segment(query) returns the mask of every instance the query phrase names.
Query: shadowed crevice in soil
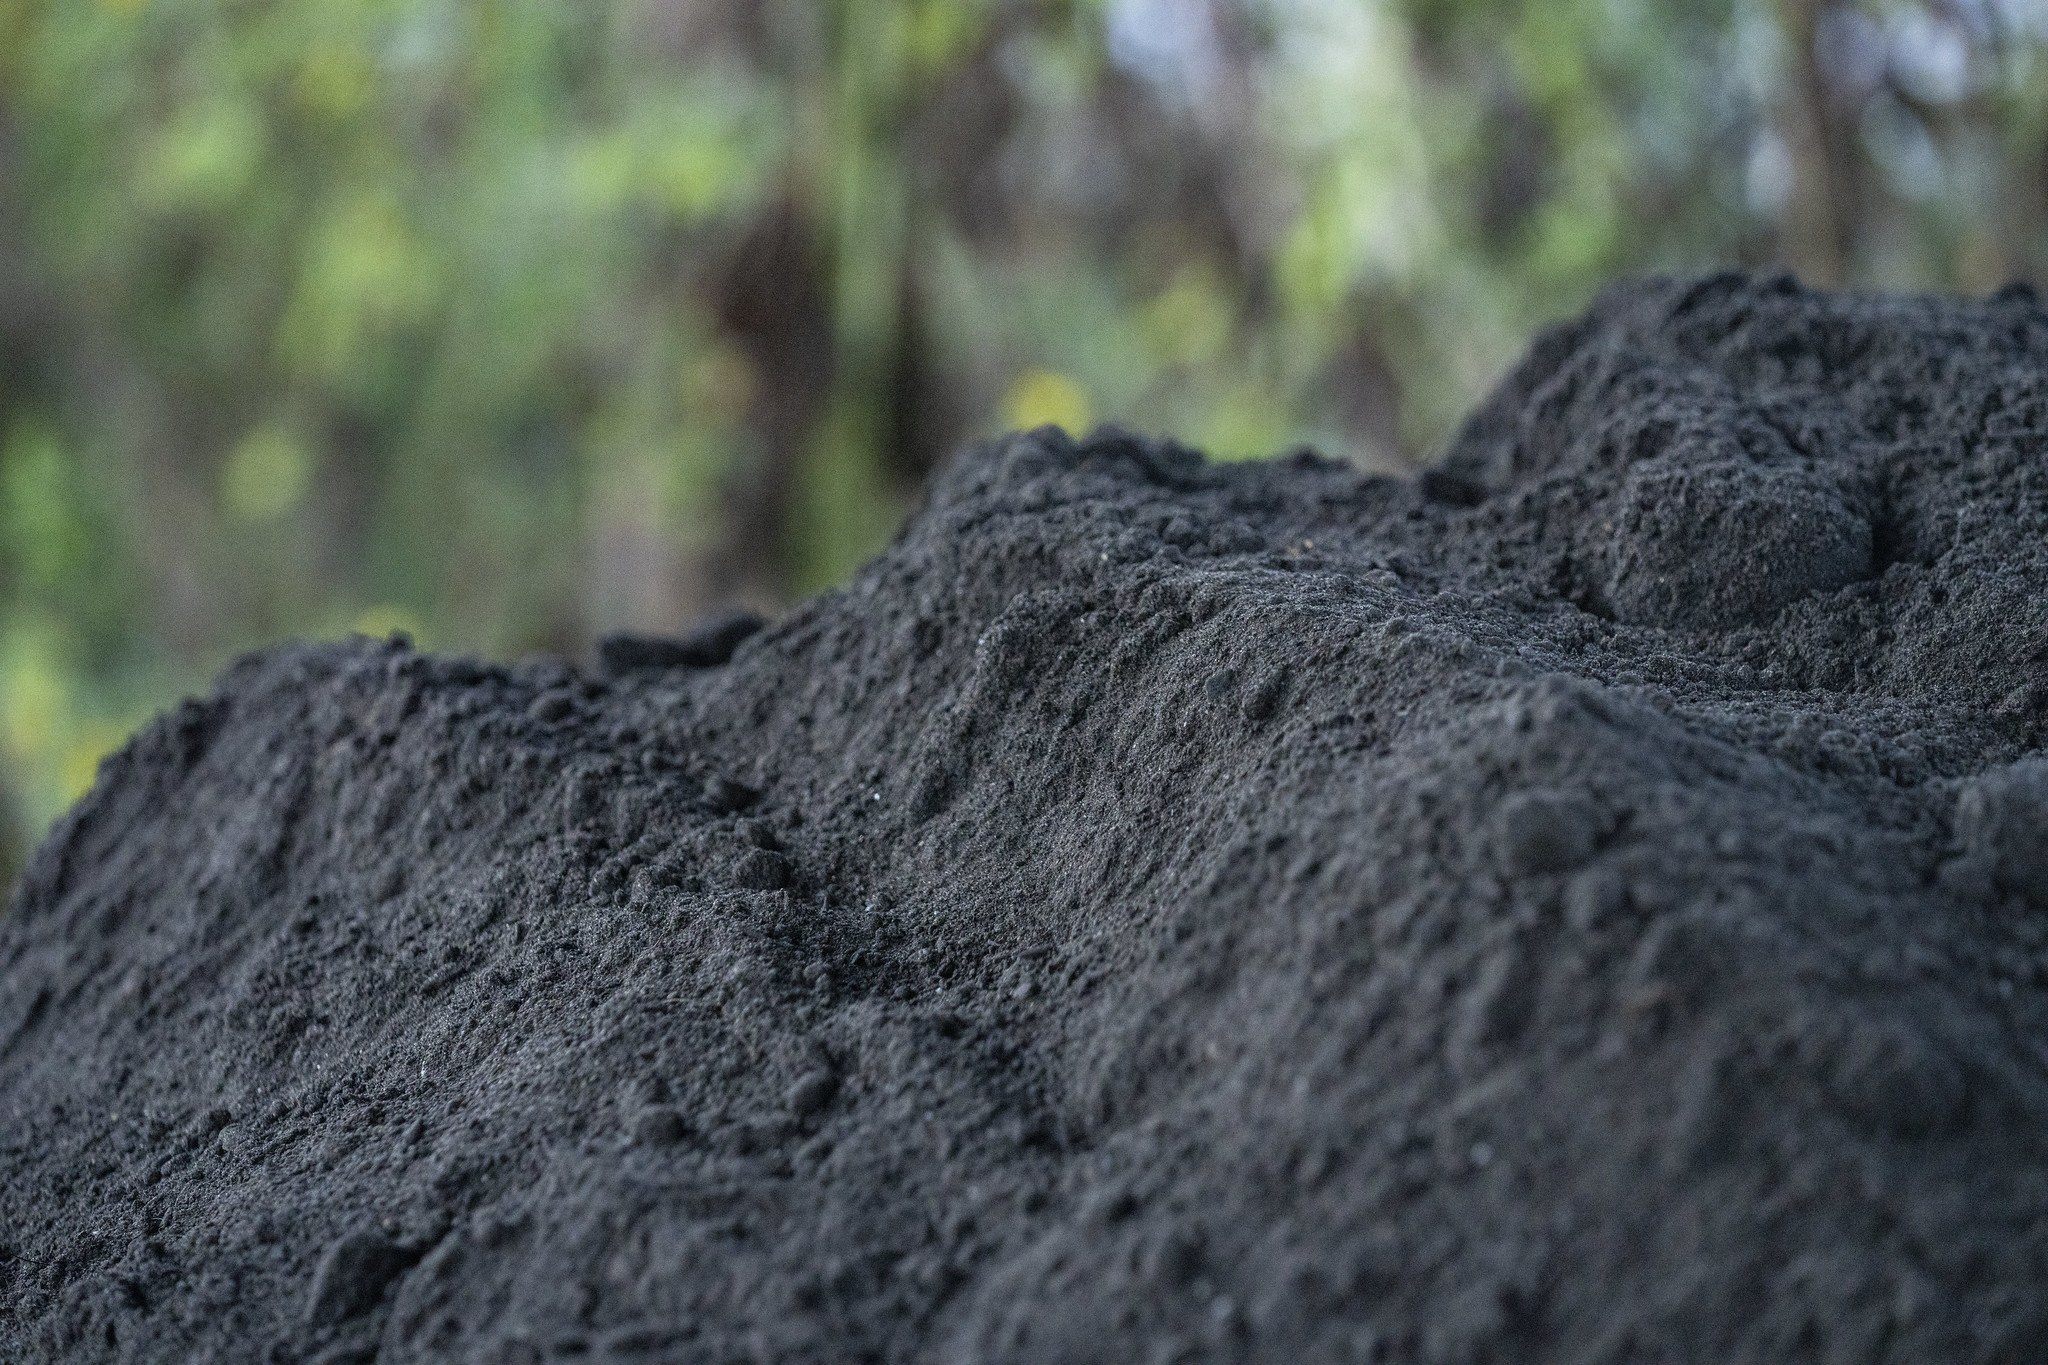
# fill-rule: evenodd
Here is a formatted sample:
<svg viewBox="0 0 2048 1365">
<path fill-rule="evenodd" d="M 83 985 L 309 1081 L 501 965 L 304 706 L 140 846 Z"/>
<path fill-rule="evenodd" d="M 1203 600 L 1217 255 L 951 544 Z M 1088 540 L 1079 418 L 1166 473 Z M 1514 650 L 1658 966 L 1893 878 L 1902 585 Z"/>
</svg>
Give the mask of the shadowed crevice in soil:
<svg viewBox="0 0 2048 1365">
<path fill-rule="evenodd" d="M 1405 484 L 1311 458 L 1219 467 L 1163 441 L 1032 433 L 962 453 L 887 554 L 777 624 L 713 623 L 690 642 L 612 641 L 601 668 L 481 665 L 362 641 L 256 655 L 134 739 L 36 855 L 0 931 L 0 1355 L 10 1360 L 910 1362 L 1879 1360 L 2027 1361 L 2048 1325 L 2048 316 L 2023 292 L 1979 302 L 1815 295 L 1783 281 L 1728 277 L 1624 286 L 1536 345 L 1426 481 Z"/>
</svg>

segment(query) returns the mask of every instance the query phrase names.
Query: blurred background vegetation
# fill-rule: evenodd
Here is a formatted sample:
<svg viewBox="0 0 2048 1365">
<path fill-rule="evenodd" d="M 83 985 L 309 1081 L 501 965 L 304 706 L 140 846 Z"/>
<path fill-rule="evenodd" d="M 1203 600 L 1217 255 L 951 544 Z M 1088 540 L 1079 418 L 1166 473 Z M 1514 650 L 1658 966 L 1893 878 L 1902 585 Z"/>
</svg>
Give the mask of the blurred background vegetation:
<svg viewBox="0 0 2048 1365">
<path fill-rule="evenodd" d="M 1309 444 L 1380 468 L 1413 466 L 1539 325 L 1621 271 L 1776 261 L 1815 281 L 1982 290 L 2048 269 L 2048 0 L 230 0 L 0 0 L 0 877 L 127 731 L 241 650 L 283 636 L 407 630 L 432 648 L 581 653 L 605 629 L 673 630 L 709 607 L 777 604 L 839 578 L 883 542 L 932 465 L 962 440 L 1010 426 L 1107 421 L 1174 433 L 1229 458 Z"/>
</svg>

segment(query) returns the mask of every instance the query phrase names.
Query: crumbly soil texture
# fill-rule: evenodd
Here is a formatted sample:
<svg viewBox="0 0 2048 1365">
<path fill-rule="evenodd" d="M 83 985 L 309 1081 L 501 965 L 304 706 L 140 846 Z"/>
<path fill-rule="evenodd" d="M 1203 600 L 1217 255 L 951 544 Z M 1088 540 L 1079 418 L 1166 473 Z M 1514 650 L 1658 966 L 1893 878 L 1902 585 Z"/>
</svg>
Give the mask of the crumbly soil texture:
<svg viewBox="0 0 2048 1365">
<path fill-rule="evenodd" d="M 249 658 L 135 738 L 39 850 L 0 925 L 0 1357 L 11 1362 L 1116 1362 L 2033 1362 L 2048 1351 L 2048 311 L 2024 288 L 1977 300 L 1816 294 L 1787 280 L 1729 276 L 1617 286 L 1582 319 L 1548 332 L 1421 479 L 1378 478 L 1312 455 L 1220 466 L 1166 441 L 1037 431 L 959 455 L 894 544 L 851 581 L 770 625 L 727 618 L 683 640 L 611 639 L 592 663 L 479 664 L 381 641 L 287 647 Z"/>
</svg>

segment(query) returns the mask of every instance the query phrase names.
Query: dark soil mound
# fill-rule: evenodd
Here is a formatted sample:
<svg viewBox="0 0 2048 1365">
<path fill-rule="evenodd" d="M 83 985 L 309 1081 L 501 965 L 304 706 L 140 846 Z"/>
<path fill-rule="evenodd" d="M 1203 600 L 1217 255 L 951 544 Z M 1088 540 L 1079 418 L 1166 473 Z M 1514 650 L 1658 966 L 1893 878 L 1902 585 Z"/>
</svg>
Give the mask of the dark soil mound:
<svg viewBox="0 0 2048 1365">
<path fill-rule="evenodd" d="M 901 1362 L 2041 1360 L 2048 1322 L 2048 313 L 2020 290 L 1979 303 L 1820 294 L 1724 276 L 1625 288 L 1538 344 L 1433 473 L 1409 484 L 1307 458 L 1220 468 L 1165 443 L 1038 432 L 960 457 L 900 541 L 853 582 L 759 633 L 725 620 L 685 642 L 613 641 L 602 677 L 543 662 L 502 669 L 359 642 L 258 656 L 136 739 L 38 853 L 0 930 L 0 1357 L 10 1360 Z"/>
</svg>

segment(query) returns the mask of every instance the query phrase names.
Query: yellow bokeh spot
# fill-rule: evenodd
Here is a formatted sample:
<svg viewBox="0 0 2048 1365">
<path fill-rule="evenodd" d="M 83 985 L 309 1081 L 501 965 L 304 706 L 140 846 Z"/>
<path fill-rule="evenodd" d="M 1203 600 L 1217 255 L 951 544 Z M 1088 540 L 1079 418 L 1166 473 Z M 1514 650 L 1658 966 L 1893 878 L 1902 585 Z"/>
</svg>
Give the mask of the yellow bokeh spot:
<svg viewBox="0 0 2048 1365">
<path fill-rule="evenodd" d="M 1020 376 L 1011 387 L 1003 403 L 1004 422 L 1010 429 L 1025 430 L 1047 425 L 1056 426 L 1076 435 L 1086 432 L 1092 424 L 1092 407 L 1086 391 L 1070 376 L 1044 369 L 1032 369 Z"/>
<path fill-rule="evenodd" d="M 392 193 L 373 191 L 343 196 L 322 211 L 295 290 L 278 327 L 277 344 L 285 363 L 331 380 L 342 380 L 373 364 L 393 332 L 426 316 L 439 294 L 439 263 L 431 244 L 415 233 L 399 200 Z"/>
<path fill-rule="evenodd" d="M 346 118 L 362 109 L 375 93 L 376 73 L 367 54 L 355 46 L 331 43 L 317 46 L 305 56 L 294 83 L 294 91 L 301 106 L 314 114 L 336 119 Z"/>
<path fill-rule="evenodd" d="M 133 16 L 146 7 L 148 0 L 100 0 L 101 7 L 107 11 L 126 16 Z"/>
<path fill-rule="evenodd" d="M 1225 348 L 1233 322 L 1230 297 L 1225 286 L 1207 269 L 1193 268 L 1184 271 L 1173 283 L 1144 307 L 1139 321 L 1154 352 L 1171 363 L 1192 367 L 1207 364 Z"/>
<path fill-rule="evenodd" d="M 652 152 L 644 171 L 655 198 L 686 220 L 699 218 L 716 209 L 747 182 L 747 151 L 734 140 L 700 134 L 678 137 Z"/>
<path fill-rule="evenodd" d="M 351 626 L 352 633 L 376 639 L 387 638 L 395 634 L 401 634 L 416 642 L 422 640 L 423 628 L 420 619 L 415 613 L 400 605 L 385 603 L 371 606 L 357 616 Z"/>
<path fill-rule="evenodd" d="M 979 6 L 962 3 L 958 0 L 925 0 L 910 11 L 906 37 L 910 65 L 918 72 L 941 72 L 982 36 L 988 27 L 989 14 Z"/>
<path fill-rule="evenodd" d="M 0 637 L 0 772 L 18 806 L 24 832 L 38 832 L 92 786 L 101 760 L 125 742 L 128 721 L 93 713 L 59 631 L 20 623 Z"/>
<path fill-rule="evenodd" d="M 719 344 L 709 348 L 685 367 L 683 375 L 683 395 L 692 415 L 702 414 L 727 424 L 736 424 L 744 418 L 759 390 L 759 379 L 755 367 L 745 355 L 729 345 Z"/>
<path fill-rule="evenodd" d="M 1288 435 L 1288 427 L 1281 403 L 1254 383 L 1247 381 L 1226 391 L 1207 422 L 1200 430 L 1201 446 L 1215 459 L 1230 461 L 1269 457 L 1284 444 Z"/>
<path fill-rule="evenodd" d="M 43 660 L 31 655 L 16 661 L 6 676 L 4 693 L 0 693 L 0 730 L 15 761 L 26 763 L 41 755 L 49 746 L 64 718 L 66 710 L 63 683 Z"/>
<path fill-rule="evenodd" d="M 65 803 L 74 802 L 85 794 L 95 781 L 100 763 L 124 742 L 126 735 L 121 728 L 104 721 L 87 723 L 66 747 L 59 774 Z"/>
<path fill-rule="evenodd" d="M 313 458 L 305 443 L 281 427 L 267 426 L 252 431 L 232 452 L 222 471 L 221 497 L 224 508 L 237 520 L 254 523 L 272 520 L 290 511 L 303 499 L 312 473 Z"/>
<path fill-rule="evenodd" d="M 178 109 L 152 137 L 138 172 L 138 190 L 143 199 L 154 206 L 181 211 L 213 211 L 230 207 L 254 183 L 263 165 L 269 135 L 260 106 L 252 99 L 226 89 Z"/>
</svg>

